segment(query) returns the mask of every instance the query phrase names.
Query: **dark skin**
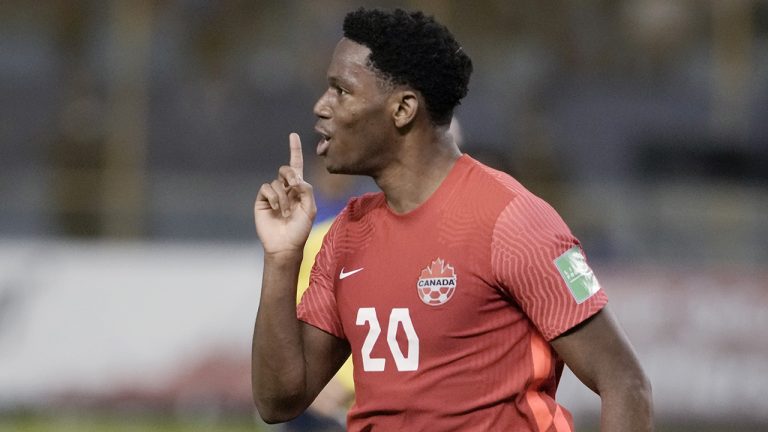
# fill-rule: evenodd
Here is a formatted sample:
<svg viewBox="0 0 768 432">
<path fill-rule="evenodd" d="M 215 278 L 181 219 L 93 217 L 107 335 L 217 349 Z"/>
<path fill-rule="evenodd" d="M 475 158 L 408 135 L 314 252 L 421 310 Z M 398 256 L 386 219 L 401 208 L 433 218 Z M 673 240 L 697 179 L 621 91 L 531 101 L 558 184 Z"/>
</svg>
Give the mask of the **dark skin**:
<svg viewBox="0 0 768 432">
<path fill-rule="evenodd" d="M 435 191 L 461 154 L 447 130 L 449 125 L 437 126 L 431 122 L 420 94 L 408 87 L 385 85 L 368 64 L 369 48 L 343 38 L 337 46 L 328 70 L 329 88 L 318 101 L 314 110 L 319 120 L 316 129 L 323 136 L 317 150 L 330 172 L 370 175 L 384 193 L 391 210 L 406 214 L 420 205 Z M 272 423 L 290 420 L 305 410 L 351 353 L 347 342 L 298 320 L 295 311 L 296 286 L 303 248 L 309 234 L 316 211 L 311 185 L 303 180 L 303 159 L 298 135 L 290 134 L 290 164 L 280 168 L 276 179 L 260 188 L 254 207 L 256 229 L 264 248 L 264 270 L 260 304 L 253 337 L 252 376 L 254 399 L 263 420 Z M 610 309 L 606 307 L 590 319 L 550 343 L 581 382 L 601 396 L 603 431 L 652 431 L 652 407 L 650 386 L 631 346 Z M 427 164 L 434 168 L 426 172 L 421 168 Z"/>
</svg>

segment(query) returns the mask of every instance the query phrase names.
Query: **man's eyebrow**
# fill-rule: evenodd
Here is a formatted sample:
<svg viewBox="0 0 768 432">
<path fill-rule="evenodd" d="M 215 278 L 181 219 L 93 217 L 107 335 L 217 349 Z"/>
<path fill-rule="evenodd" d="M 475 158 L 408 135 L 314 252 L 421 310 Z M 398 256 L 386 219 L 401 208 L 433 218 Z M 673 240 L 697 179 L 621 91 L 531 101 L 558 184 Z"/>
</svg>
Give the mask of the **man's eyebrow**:
<svg viewBox="0 0 768 432">
<path fill-rule="evenodd" d="M 335 76 L 330 76 L 326 79 L 328 79 L 328 84 L 332 86 L 338 86 L 347 87 L 350 85 L 349 81 L 343 79 L 343 78 L 333 75 Z"/>
</svg>

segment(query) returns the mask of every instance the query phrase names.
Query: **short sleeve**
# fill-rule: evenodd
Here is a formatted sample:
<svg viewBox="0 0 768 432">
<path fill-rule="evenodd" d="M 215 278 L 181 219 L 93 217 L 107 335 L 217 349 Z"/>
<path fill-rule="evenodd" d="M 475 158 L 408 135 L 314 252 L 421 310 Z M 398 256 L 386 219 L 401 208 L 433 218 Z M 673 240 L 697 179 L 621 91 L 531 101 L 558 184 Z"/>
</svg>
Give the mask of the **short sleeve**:
<svg viewBox="0 0 768 432">
<path fill-rule="evenodd" d="M 595 314 L 607 304 L 607 297 L 586 261 L 580 244 L 553 208 L 537 197 L 520 195 L 515 197 L 500 214 L 495 224 L 491 245 L 493 274 L 498 284 L 517 302 L 524 312 L 547 340 L 551 340 Z"/>
<path fill-rule="evenodd" d="M 310 273 L 309 284 L 297 307 L 297 315 L 298 319 L 340 338 L 345 338 L 338 312 L 334 288 L 336 269 L 335 250 L 334 246 L 345 217 L 345 212 L 342 212 L 333 223 L 325 236 Z"/>
</svg>

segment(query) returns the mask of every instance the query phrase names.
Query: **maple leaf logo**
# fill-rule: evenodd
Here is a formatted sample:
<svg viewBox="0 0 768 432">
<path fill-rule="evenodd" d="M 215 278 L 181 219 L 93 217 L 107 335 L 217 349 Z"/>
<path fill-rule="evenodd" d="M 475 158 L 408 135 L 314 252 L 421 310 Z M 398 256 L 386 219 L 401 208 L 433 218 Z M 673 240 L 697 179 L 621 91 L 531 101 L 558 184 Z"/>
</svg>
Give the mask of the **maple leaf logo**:
<svg viewBox="0 0 768 432">
<path fill-rule="evenodd" d="M 436 260 L 431 263 L 431 265 L 422 270 L 420 278 L 428 278 L 451 277 L 455 277 L 455 272 L 453 266 L 446 264 L 444 260 L 438 257 Z"/>
<path fill-rule="evenodd" d="M 444 304 L 451 299 L 456 290 L 457 282 L 454 267 L 448 264 L 442 258 L 437 258 L 428 266 L 421 270 L 421 275 L 416 283 L 418 296 L 424 303 L 430 306 L 439 306 Z"/>
</svg>

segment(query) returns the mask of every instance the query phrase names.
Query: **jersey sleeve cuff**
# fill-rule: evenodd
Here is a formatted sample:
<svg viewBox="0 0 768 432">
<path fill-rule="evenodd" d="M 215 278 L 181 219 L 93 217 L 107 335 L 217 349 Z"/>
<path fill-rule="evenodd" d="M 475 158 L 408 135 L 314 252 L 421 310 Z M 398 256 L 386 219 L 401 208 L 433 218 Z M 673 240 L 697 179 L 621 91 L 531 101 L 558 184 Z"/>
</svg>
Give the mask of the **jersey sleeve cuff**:
<svg viewBox="0 0 768 432">
<path fill-rule="evenodd" d="M 601 290 L 594 295 L 582 304 L 579 309 L 579 313 L 575 314 L 571 313 L 567 319 L 561 322 L 559 326 L 552 328 L 540 329 L 543 337 L 549 342 L 560 336 L 593 316 L 607 305 L 608 301 L 608 296 Z"/>
</svg>

